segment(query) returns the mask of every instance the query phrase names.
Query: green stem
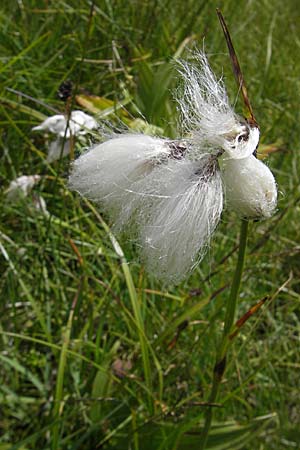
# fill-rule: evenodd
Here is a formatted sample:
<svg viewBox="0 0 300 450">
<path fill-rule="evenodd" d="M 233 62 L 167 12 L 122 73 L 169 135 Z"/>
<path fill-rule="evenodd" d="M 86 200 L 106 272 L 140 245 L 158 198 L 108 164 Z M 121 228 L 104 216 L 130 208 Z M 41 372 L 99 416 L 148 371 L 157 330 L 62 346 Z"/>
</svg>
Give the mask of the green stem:
<svg viewBox="0 0 300 450">
<path fill-rule="evenodd" d="M 237 263 L 235 272 L 232 284 L 228 303 L 225 316 L 225 320 L 223 337 L 228 335 L 230 333 L 232 326 L 234 322 L 237 302 L 237 299 L 240 286 L 243 269 L 245 256 L 245 252 L 247 243 L 248 221 L 243 219 L 241 223 L 240 237 L 239 250 Z"/>
<path fill-rule="evenodd" d="M 242 220 L 241 225 L 238 258 L 229 296 L 226 309 L 224 324 L 224 330 L 219 350 L 217 353 L 213 376 L 213 382 L 211 392 L 207 403 L 216 403 L 221 383 L 226 367 L 226 362 L 228 347 L 230 342 L 229 337 L 235 318 L 238 294 L 241 282 L 244 263 L 247 240 L 248 226 L 248 220 Z M 200 444 L 200 450 L 204 450 L 206 447 L 207 441 L 211 426 L 213 413 L 213 406 L 208 406 L 205 417 L 205 421 L 202 436 L 202 440 Z"/>
</svg>

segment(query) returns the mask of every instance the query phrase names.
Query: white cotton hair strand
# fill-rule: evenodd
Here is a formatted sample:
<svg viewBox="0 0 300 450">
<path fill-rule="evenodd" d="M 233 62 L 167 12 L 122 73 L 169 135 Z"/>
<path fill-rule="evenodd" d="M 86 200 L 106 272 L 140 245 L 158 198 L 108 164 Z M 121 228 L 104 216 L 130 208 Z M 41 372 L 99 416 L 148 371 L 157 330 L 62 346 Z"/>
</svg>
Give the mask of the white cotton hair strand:
<svg viewBox="0 0 300 450">
<path fill-rule="evenodd" d="M 236 115 L 229 102 L 224 84 L 221 79 L 217 80 L 211 69 L 204 53 L 198 51 L 192 54 L 195 61 L 196 62 L 192 64 L 186 61 L 179 61 L 179 71 L 183 80 L 183 86 L 177 97 L 178 107 L 181 113 L 181 117 L 183 132 L 189 133 L 197 145 L 209 148 L 212 153 L 217 148 L 223 149 L 229 158 L 238 159 L 250 156 L 257 146 L 259 139 L 259 129 L 256 127 L 250 127 L 248 123 L 243 119 Z"/>
<path fill-rule="evenodd" d="M 216 158 L 206 154 L 201 156 L 198 161 L 191 161 L 186 158 L 174 157 L 170 141 L 143 135 L 132 135 L 128 134 L 105 142 L 86 153 L 74 162 L 73 170 L 70 176 L 69 186 L 83 195 L 101 204 L 113 220 L 114 229 L 119 232 L 129 227 L 131 235 L 136 234 L 136 242 L 148 270 L 165 282 L 178 282 L 202 259 L 212 234 L 220 218 L 223 205 L 222 183 Z"/>
<path fill-rule="evenodd" d="M 277 186 L 273 175 L 269 168 L 261 161 L 252 155 L 247 158 L 239 160 L 224 160 L 222 167 L 222 178 L 224 182 L 226 202 L 231 209 L 238 213 L 240 217 L 250 219 L 262 219 L 271 217 L 276 210 L 277 202 Z"/>
<path fill-rule="evenodd" d="M 152 204 L 149 220 L 141 227 L 141 242 L 143 258 L 149 271 L 158 279 L 177 283 L 187 275 L 203 258 L 210 243 L 210 239 L 220 219 L 223 206 L 222 181 L 217 168 L 212 168 L 210 174 L 205 171 L 207 156 L 200 162 L 183 161 L 179 162 L 174 161 L 166 167 L 161 167 L 161 171 L 171 170 L 163 191 L 165 195 Z"/>
</svg>

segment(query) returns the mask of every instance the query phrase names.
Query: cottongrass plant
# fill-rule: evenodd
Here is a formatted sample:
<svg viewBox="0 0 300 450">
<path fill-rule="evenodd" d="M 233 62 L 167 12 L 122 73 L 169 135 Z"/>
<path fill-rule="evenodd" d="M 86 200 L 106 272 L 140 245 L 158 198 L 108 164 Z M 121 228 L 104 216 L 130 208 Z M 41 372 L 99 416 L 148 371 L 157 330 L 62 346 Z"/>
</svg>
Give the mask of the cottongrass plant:
<svg viewBox="0 0 300 450">
<path fill-rule="evenodd" d="M 75 161 L 68 185 L 84 196 L 101 204 L 110 216 L 117 232 L 127 230 L 136 240 L 147 269 L 157 278 L 167 282 L 179 282 L 202 260 L 223 211 L 224 197 L 228 200 L 228 206 L 244 218 L 269 218 L 276 208 L 277 192 L 275 180 L 269 168 L 253 155 L 259 142 L 259 129 L 256 123 L 236 115 L 229 102 L 223 82 L 215 77 L 204 53 L 197 51 L 194 55 L 194 63 L 181 62 L 179 68 L 184 84 L 183 95 L 177 98 L 186 137 L 177 140 L 165 139 L 140 134 L 126 133 L 112 136 L 105 142 L 94 147 Z"/>
<path fill-rule="evenodd" d="M 217 400 L 221 382 L 226 368 L 227 353 L 231 340 L 247 242 L 248 220 L 268 218 L 275 212 L 277 201 L 277 189 L 275 179 L 267 166 L 256 158 L 256 150 L 259 142 L 260 132 L 251 107 L 240 68 L 227 28 L 221 13 L 217 11 L 227 42 L 236 78 L 249 114 L 246 118 L 238 116 L 230 104 L 223 81 L 216 78 L 209 65 L 206 55 L 199 50 L 193 54 L 194 62 L 179 62 L 179 72 L 183 81 L 183 89 L 177 98 L 184 138 L 174 140 L 130 133 L 113 135 L 105 142 L 94 147 L 74 162 L 69 182 L 70 188 L 101 205 L 111 217 L 116 231 L 127 230 L 136 240 L 147 269 L 164 282 L 179 282 L 202 260 L 212 235 L 220 220 L 225 199 L 229 208 L 235 210 L 241 219 L 240 245 L 237 264 L 226 309 L 223 335 L 218 350 L 214 370 L 212 388 L 208 401 L 200 448 L 205 449 L 212 422 L 213 411 L 212 406 Z"/>
<path fill-rule="evenodd" d="M 66 115 L 60 114 L 56 114 L 49 117 L 39 125 L 32 128 L 32 131 L 40 131 L 53 134 L 57 138 L 49 144 L 47 159 L 47 162 L 51 163 L 69 154 L 71 150 L 71 138 L 75 136 L 83 136 L 98 128 L 98 124 L 94 118 L 80 110 L 71 111 L 69 121 Z"/>
</svg>

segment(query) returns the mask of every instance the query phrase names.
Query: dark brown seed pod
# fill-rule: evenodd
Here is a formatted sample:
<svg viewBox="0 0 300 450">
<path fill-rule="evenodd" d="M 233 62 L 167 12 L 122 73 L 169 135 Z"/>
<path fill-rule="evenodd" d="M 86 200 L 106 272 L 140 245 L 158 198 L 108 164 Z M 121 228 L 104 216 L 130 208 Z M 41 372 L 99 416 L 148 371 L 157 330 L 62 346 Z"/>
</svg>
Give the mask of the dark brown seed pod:
<svg viewBox="0 0 300 450">
<path fill-rule="evenodd" d="M 60 100 L 66 102 L 72 95 L 73 84 L 71 80 L 67 80 L 62 82 L 58 89 L 57 94 Z"/>
</svg>

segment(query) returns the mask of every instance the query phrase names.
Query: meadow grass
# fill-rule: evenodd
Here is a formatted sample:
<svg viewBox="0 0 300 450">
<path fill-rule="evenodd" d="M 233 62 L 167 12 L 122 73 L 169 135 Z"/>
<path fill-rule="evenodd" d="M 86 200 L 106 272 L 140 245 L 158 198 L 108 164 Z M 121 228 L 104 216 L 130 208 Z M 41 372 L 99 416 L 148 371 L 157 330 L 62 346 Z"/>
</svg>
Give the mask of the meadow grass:
<svg viewBox="0 0 300 450">
<path fill-rule="evenodd" d="M 56 95 L 62 80 L 71 79 L 79 96 L 74 100 L 73 109 L 81 109 L 77 103 L 89 99 L 86 112 L 97 111 L 97 117 L 115 122 L 122 120 L 134 128 L 139 117 L 147 130 L 169 136 L 177 136 L 177 114 L 172 92 L 178 84 L 173 57 L 185 55 L 194 44 L 205 48 L 213 69 L 224 78 L 232 102 L 236 102 L 237 92 L 223 36 L 215 11 L 218 5 L 227 20 L 242 68 L 255 114 L 261 127 L 262 145 L 260 153 L 268 156 L 267 163 L 277 178 L 279 193 L 278 211 L 270 221 L 249 223 L 249 240 L 238 305 L 238 317 L 242 316 L 256 303 L 267 296 L 269 300 L 242 328 L 232 343 L 207 448 L 216 449 L 300 449 L 299 375 L 300 357 L 299 169 L 300 10 L 297 0 L 223 2 L 186 0 L 100 1 L 4 1 L 0 11 L 0 102 L 1 192 L 0 263 L 1 267 L 0 362 L 0 449 L 74 450 L 95 448 L 146 450 L 198 449 L 212 381 L 212 373 L 223 329 L 225 307 L 236 262 L 239 222 L 235 214 L 227 209 L 205 259 L 187 280 L 175 287 L 163 286 L 145 272 L 131 243 L 116 240 L 102 211 L 67 189 L 70 157 L 51 163 L 46 162 L 48 144 L 44 135 L 32 133 L 31 128 L 56 111 L 63 113 L 65 106 Z M 17 202 L 8 201 L 5 193 L 11 180 L 23 174 L 41 174 L 43 179 L 33 190 L 45 199 L 50 216 L 37 213 L 29 196 Z M 236 108 L 242 113 L 242 105 L 238 99 Z M 81 151 L 77 141 L 74 153 Z"/>
</svg>

